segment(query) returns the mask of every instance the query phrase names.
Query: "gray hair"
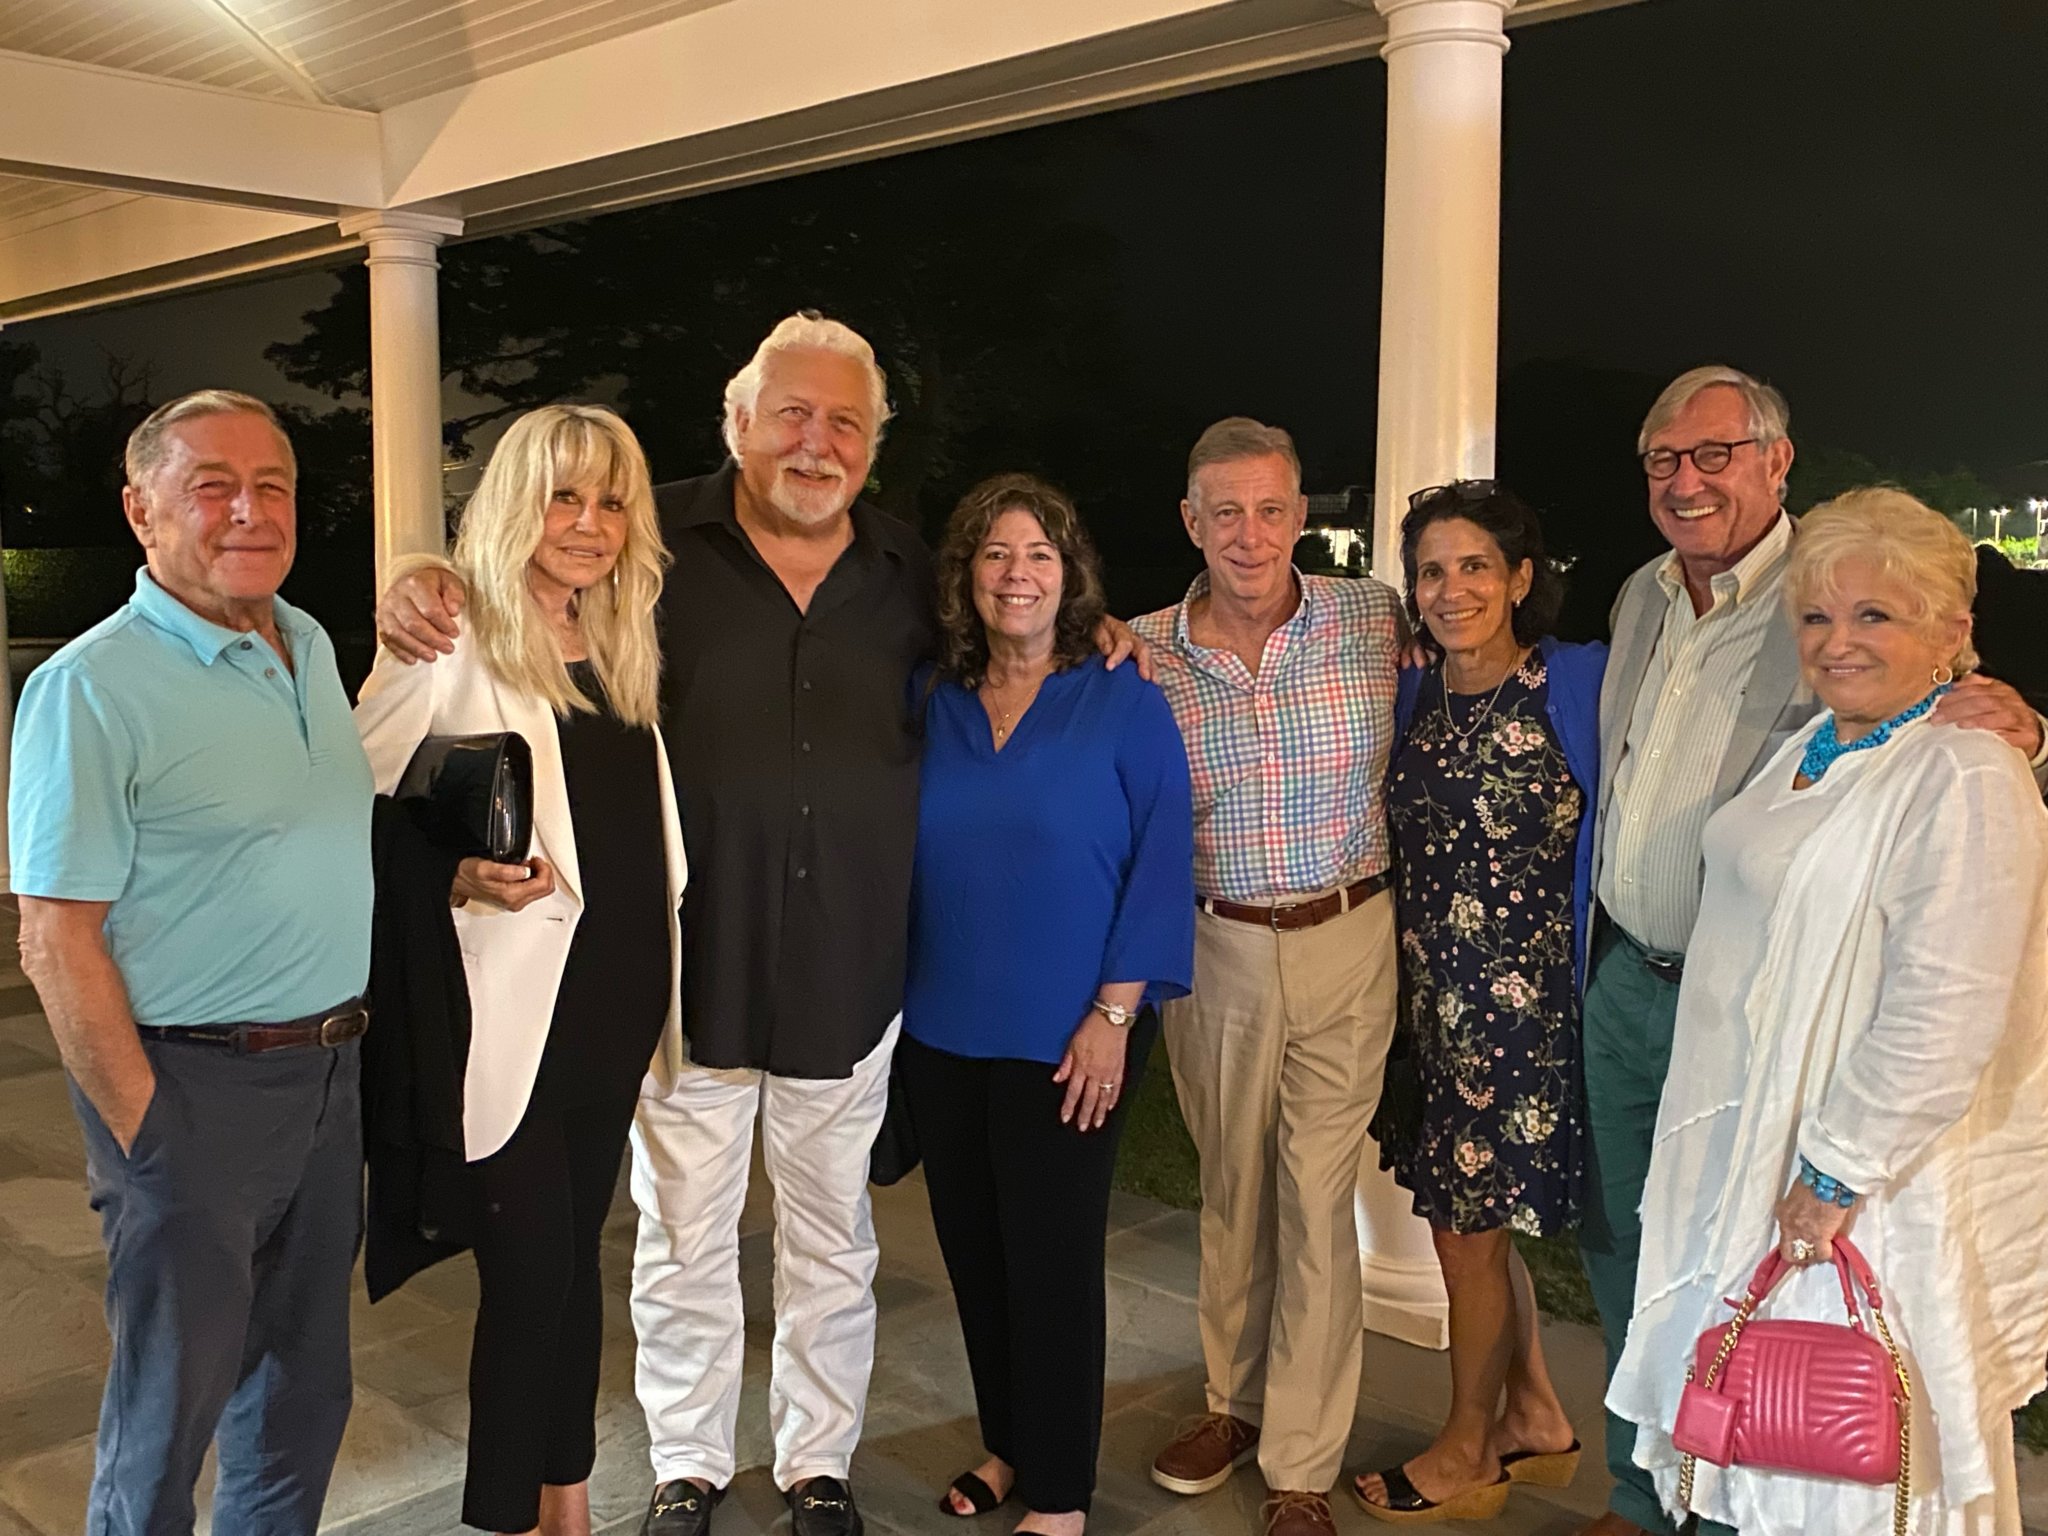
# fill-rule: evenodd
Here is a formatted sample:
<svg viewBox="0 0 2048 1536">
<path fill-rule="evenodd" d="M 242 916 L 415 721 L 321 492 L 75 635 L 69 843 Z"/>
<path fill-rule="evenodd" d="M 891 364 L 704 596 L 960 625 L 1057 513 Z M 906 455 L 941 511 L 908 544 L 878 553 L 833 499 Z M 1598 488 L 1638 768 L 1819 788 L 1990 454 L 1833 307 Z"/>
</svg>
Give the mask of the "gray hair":
<svg viewBox="0 0 2048 1536">
<path fill-rule="evenodd" d="M 1706 365 L 1686 371 L 1666 386 L 1647 413 L 1637 438 L 1637 453 L 1645 452 L 1653 435 L 1665 428 L 1700 392 L 1719 385 L 1733 388 L 1742 396 L 1748 413 L 1748 432 L 1761 447 L 1789 437 L 1789 407 L 1783 394 L 1775 388 L 1729 365 Z"/>
<path fill-rule="evenodd" d="M 753 411 L 761 389 L 768 361 L 777 353 L 802 350 L 826 351 L 848 357 L 862 365 L 869 379 L 871 419 L 869 450 L 879 446 L 883 427 L 892 415 L 887 398 L 887 379 L 877 362 L 872 345 L 844 323 L 825 317 L 813 310 L 803 310 L 780 321 L 762 341 L 748 363 L 735 374 L 725 387 L 722 435 L 729 452 L 737 459 L 740 452 L 739 413 Z"/>
<path fill-rule="evenodd" d="M 263 418 L 275 431 L 283 447 L 287 465 L 296 477 L 297 466 L 295 453 L 279 417 L 269 404 L 249 394 L 223 389 L 205 389 L 183 395 L 156 408 L 129 436 L 124 451 L 124 467 L 127 484 L 141 491 L 167 455 L 166 436 L 171 429 L 183 422 L 207 416 L 230 414 L 251 414 Z"/>
<path fill-rule="evenodd" d="M 1280 456 L 1290 467 L 1298 494 L 1301 484 L 1301 465 L 1293 439 L 1285 429 L 1264 424 L 1250 417 L 1234 416 L 1217 421 L 1202 433 L 1190 451 L 1187 467 L 1188 494 L 1191 500 L 1198 471 L 1210 465 L 1268 456 Z"/>
<path fill-rule="evenodd" d="M 1969 540 L 1951 520 L 1898 487 L 1878 486 L 1848 490 L 1801 517 L 1784 579 L 1785 601 L 1796 619 L 1798 608 L 1816 596 L 1833 595 L 1837 567 L 1852 559 L 1869 563 L 1911 595 L 1918 608 L 1904 617 L 1927 630 L 1970 616 L 1976 595 L 1976 554 Z M 1968 638 L 1948 664 L 1958 676 L 1975 669 L 1979 660 Z"/>
</svg>

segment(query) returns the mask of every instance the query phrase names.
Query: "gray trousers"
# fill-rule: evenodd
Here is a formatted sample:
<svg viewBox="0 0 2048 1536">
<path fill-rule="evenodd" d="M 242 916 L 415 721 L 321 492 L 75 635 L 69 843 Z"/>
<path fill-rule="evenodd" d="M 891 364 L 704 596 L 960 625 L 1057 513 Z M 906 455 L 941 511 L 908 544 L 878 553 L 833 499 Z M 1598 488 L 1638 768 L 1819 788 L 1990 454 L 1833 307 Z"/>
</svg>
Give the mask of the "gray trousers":
<svg viewBox="0 0 2048 1536">
<path fill-rule="evenodd" d="M 314 1536 L 353 1397 L 348 1336 L 350 1274 L 363 1227 L 358 1045 L 238 1055 L 214 1045 L 144 1041 L 158 1086 L 127 1156 L 74 1083 L 71 1096 L 84 1133 L 92 1207 L 100 1216 L 109 1265 L 105 1307 L 112 1340 L 85 1530 L 88 1536 L 189 1536 L 195 1524 L 194 1489 L 208 1445 L 218 1441 L 218 1472 L 211 1525 L 215 1536 Z"/>
</svg>

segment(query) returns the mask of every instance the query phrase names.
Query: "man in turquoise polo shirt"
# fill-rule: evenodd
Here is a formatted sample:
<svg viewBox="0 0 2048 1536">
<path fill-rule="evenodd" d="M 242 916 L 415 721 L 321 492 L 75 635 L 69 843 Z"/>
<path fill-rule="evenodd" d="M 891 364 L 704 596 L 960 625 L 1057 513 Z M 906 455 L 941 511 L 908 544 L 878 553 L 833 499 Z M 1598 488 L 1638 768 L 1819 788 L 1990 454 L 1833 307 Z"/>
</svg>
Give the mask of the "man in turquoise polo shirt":
<svg viewBox="0 0 2048 1536">
<path fill-rule="evenodd" d="M 106 1304 L 113 1341 L 86 1521 L 88 1536 L 170 1536 L 194 1529 L 193 1491 L 208 1444 L 218 1440 L 215 1531 L 313 1536 L 350 1407 L 349 1277 L 362 1223 L 357 1048 L 370 950 L 372 781 L 325 632 L 275 595 L 295 556 L 295 457 L 272 411 L 250 396 L 207 390 L 160 407 L 127 442 L 124 510 L 147 555 L 131 601 L 37 669 L 24 687 L 15 735 L 9 822 L 25 972 L 37 988 L 69 1074 L 109 1260 Z"/>
</svg>

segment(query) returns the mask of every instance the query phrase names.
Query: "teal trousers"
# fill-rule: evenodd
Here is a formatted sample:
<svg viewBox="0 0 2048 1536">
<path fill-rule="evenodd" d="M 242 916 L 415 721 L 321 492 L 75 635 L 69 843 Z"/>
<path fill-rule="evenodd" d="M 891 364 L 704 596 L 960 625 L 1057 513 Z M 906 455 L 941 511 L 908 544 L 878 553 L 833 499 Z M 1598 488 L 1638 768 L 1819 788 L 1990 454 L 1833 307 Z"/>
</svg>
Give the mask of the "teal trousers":
<svg viewBox="0 0 2048 1536">
<path fill-rule="evenodd" d="M 1582 1256 L 1602 1324 L 1608 1381 L 1618 1363 L 1632 1313 L 1641 1236 L 1640 1211 L 1659 1105 L 1669 1064 L 1679 987 L 1650 969 L 1646 950 L 1608 923 L 1596 941 L 1583 1011 L 1583 1051 L 1588 1123 L 1588 1195 L 1580 1232 Z M 1633 1463 L 1634 1424 L 1606 1413 L 1606 1462 L 1615 1482 L 1609 1506 L 1618 1515 L 1662 1536 L 1673 1536 L 1675 1528 L 1663 1510 L 1649 1474 Z M 1731 1529 L 1715 1522 L 1698 1521 L 1699 1536 L 1735 1536 Z"/>
</svg>

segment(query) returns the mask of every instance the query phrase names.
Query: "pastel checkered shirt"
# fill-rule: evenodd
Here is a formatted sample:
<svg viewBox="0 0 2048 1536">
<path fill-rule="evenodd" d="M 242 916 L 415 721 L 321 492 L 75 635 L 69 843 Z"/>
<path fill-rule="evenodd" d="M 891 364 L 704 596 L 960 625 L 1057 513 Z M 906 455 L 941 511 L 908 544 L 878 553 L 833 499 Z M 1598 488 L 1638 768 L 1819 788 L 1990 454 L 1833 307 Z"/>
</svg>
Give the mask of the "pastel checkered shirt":
<svg viewBox="0 0 2048 1536">
<path fill-rule="evenodd" d="M 1188 607 L 1209 591 L 1207 572 L 1198 576 L 1180 605 L 1142 616 L 1131 627 L 1150 644 L 1156 681 L 1167 697 L 1186 744 L 1193 786 L 1195 885 L 1201 896 L 1264 904 L 1346 885 L 1384 870 L 1391 859 L 1382 792 L 1392 742 L 1399 648 L 1399 598 L 1378 581 L 1296 574 L 1302 597 L 1296 612 L 1268 638 L 1256 677 L 1231 650 L 1200 647 L 1189 638 Z"/>
</svg>

